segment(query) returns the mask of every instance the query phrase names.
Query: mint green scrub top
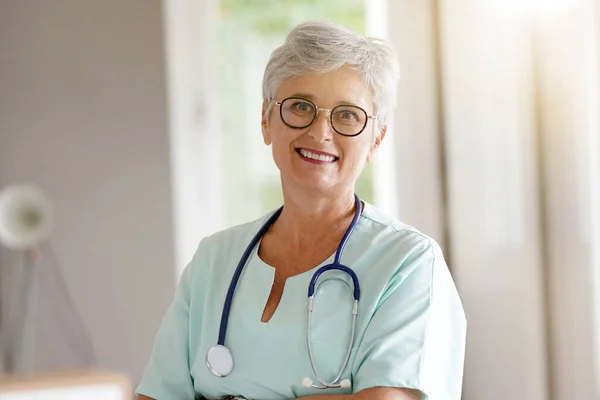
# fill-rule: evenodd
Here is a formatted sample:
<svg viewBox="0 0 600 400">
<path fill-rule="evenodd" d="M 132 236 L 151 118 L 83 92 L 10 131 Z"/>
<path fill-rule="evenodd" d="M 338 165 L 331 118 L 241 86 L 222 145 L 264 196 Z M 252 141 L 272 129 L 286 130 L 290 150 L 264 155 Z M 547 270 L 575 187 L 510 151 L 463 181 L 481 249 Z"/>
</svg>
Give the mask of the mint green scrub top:
<svg viewBox="0 0 600 400">
<path fill-rule="evenodd" d="M 358 277 L 361 289 L 354 343 L 349 362 L 340 379 L 350 379 L 352 387 L 322 390 L 302 387 L 303 377 L 319 383 L 311 367 L 307 343 L 307 290 L 312 276 L 319 267 L 333 262 L 334 254 L 311 270 L 287 279 L 278 308 L 269 322 L 263 323 L 261 319 L 273 283 L 275 269 L 261 261 L 254 249 L 242 273 L 234 295 L 224 344 L 232 353 L 235 365 L 231 374 L 223 378 L 214 377 L 206 366 L 206 353 L 217 341 L 224 301 L 235 269 L 249 243 L 271 214 L 249 223 L 224 230 L 202 240 L 194 256 L 183 272 L 175 297 L 162 322 L 156 338 L 151 358 L 136 392 L 160 400 L 191 400 L 195 398 L 217 399 L 226 395 L 236 395 L 256 400 L 281 400 L 317 394 L 348 394 L 378 386 L 401 387 L 419 390 L 428 400 L 459 400 L 461 395 L 466 333 L 466 320 L 460 299 L 440 249 L 435 241 L 416 230 L 387 216 L 366 202 L 363 212 L 345 247 L 341 262 L 354 270 Z M 350 336 L 353 300 L 352 293 L 346 283 L 351 281 L 344 272 L 331 271 L 322 275 L 315 295 L 311 338 L 316 366 L 323 379 L 329 381 L 335 378 L 344 360 Z"/>
</svg>

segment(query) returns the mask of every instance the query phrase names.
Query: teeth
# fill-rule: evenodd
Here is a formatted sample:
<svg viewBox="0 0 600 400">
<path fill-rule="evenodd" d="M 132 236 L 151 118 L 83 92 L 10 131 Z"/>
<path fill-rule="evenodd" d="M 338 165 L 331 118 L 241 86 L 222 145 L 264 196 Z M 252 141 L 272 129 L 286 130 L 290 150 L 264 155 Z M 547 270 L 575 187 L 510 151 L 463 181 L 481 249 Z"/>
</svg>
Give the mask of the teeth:
<svg viewBox="0 0 600 400">
<path fill-rule="evenodd" d="M 305 157 L 310 158 L 316 160 L 327 162 L 333 162 L 335 159 L 335 157 L 331 156 L 322 155 L 316 154 L 304 149 L 300 149 L 300 153 Z"/>
</svg>

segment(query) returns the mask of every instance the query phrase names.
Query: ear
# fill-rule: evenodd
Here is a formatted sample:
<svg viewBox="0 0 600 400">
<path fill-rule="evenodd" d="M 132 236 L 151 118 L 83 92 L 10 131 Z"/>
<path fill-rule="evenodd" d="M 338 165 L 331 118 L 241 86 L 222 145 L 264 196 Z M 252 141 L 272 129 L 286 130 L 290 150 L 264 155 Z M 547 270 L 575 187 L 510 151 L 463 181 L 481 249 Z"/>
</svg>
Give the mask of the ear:
<svg viewBox="0 0 600 400">
<path fill-rule="evenodd" d="M 271 138 L 270 133 L 268 127 L 269 127 L 268 116 L 269 107 L 269 103 L 266 99 L 264 102 L 263 100 L 262 110 L 262 114 L 261 125 L 263 138 L 264 142 L 267 146 L 271 144 Z"/>
<path fill-rule="evenodd" d="M 381 129 L 380 133 L 378 136 L 376 135 L 371 147 L 367 156 L 367 162 L 371 162 L 372 158 L 373 158 L 374 154 L 379 147 L 381 143 L 385 137 L 387 130 L 387 126 L 383 126 Z"/>
</svg>

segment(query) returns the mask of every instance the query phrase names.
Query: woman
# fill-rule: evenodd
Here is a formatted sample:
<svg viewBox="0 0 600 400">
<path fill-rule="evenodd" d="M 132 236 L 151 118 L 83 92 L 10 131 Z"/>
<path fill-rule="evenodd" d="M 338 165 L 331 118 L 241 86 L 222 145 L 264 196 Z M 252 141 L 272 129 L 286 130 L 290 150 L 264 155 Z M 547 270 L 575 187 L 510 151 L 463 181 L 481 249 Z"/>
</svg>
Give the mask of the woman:
<svg viewBox="0 0 600 400">
<path fill-rule="evenodd" d="M 223 231 L 203 239 L 181 278 L 180 286 L 158 332 L 151 361 L 137 390 L 140 399 L 183 400 L 202 398 L 284 399 L 316 395 L 315 399 L 460 399 L 466 327 L 462 306 L 438 245 L 424 234 L 387 216 L 354 196 L 355 182 L 384 139 L 395 96 L 397 60 L 389 45 L 378 39 L 365 38 L 332 23 L 320 22 L 299 25 L 272 55 L 263 78 L 262 132 L 265 144 L 271 146 L 274 160 L 281 173 L 284 207 L 253 222 Z M 315 294 L 312 312 L 307 311 L 307 291 L 316 271 L 332 263 L 334 267 L 315 278 Z"/>
</svg>

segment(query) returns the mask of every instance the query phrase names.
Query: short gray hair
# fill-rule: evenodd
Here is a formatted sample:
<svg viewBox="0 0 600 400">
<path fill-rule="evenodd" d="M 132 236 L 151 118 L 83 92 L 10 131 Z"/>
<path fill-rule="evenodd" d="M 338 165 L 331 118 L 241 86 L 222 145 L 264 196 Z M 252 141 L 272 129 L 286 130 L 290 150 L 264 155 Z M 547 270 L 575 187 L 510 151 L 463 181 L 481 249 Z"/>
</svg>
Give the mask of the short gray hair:
<svg viewBox="0 0 600 400">
<path fill-rule="evenodd" d="M 399 74 L 399 66 L 396 54 L 388 42 L 381 39 L 362 36 L 346 28 L 328 21 L 314 21 L 300 24 L 290 32 L 283 45 L 274 50 L 267 64 L 263 79 L 263 100 L 268 102 L 272 100 L 278 88 L 284 80 L 309 73 L 325 73 L 346 66 L 358 71 L 372 91 L 375 113 L 379 118 L 381 126 L 387 125 L 391 117 L 396 101 L 396 91 Z"/>
</svg>

